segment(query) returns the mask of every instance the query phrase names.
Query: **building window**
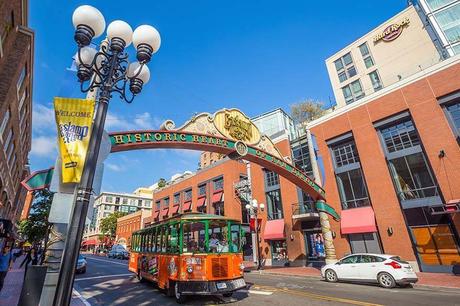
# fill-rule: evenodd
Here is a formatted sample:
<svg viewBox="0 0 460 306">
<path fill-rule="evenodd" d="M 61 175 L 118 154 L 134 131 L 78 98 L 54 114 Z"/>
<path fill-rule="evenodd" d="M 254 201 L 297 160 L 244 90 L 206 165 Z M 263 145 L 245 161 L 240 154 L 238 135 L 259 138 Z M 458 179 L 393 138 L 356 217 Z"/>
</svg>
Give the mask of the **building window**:
<svg viewBox="0 0 460 306">
<path fill-rule="evenodd" d="M 106 196 L 105 199 L 106 202 L 111 203 L 112 203 L 113 199 L 113 197 L 111 196 Z"/>
<path fill-rule="evenodd" d="M 184 201 L 191 201 L 192 199 L 192 189 L 188 189 L 190 190 L 186 190 L 184 193 Z"/>
<path fill-rule="evenodd" d="M 353 140 L 349 140 L 338 144 L 333 144 L 330 148 L 333 158 L 337 184 L 341 200 L 342 208 L 345 209 L 361 207 L 370 205 L 370 202 L 364 178 L 362 173 L 356 146 Z"/>
<path fill-rule="evenodd" d="M 151 208 L 151 205 L 152 201 L 150 200 L 145 200 L 145 202 L 144 206 L 148 208 Z"/>
<path fill-rule="evenodd" d="M 9 121 L 10 117 L 10 110 L 8 109 L 5 114 L 3 118 L 2 122 L 0 126 L 0 137 L 2 140 L 3 142 L 4 138 L 3 135 L 6 129 L 6 127 Z"/>
<path fill-rule="evenodd" d="M 457 138 L 457 140 L 460 144 L 460 101 L 455 102 L 457 103 L 450 104 L 445 106 L 446 115 L 447 115 L 450 124 Z"/>
<path fill-rule="evenodd" d="M 13 136 L 13 131 L 14 130 L 10 129 L 7 137 L 4 144 L 4 150 L 6 153 L 9 146 Z"/>
<path fill-rule="evenodd" d="M 176 205 L 180 204 L 180 193 L 177 193 L 174 195 L 173 204 Z"/>
<path fill-rule="evenodd" d="M 203 185 L 199 185 L 198 188 L 198 196 L 205 196 L 206 194 L 206 184 L 201 184 Z"/>
<path fill-rule="evenodd" d="M 169 208 L 169 204 L 170 200 L 168 196 L 167 198 L 164 198 L 163 203 L 163 208 Z"/>
<path fill-rule="evenodd" d="M 160 201 L 156 201 L 155 204 L 155 208 L 157 211 L 160 210 L 161 206 L 161 201 L 159 200 Z"/>
<path fill-rule="evenodd" d="M 454 2 L 456 0 L 426 0 L 426 1 L 432 10 L 435 10 L 443 7 L 449 4 Z"/>
<path fill-rule="evenodd" d="M 283 209 L 282 205 L 280 189 L 275 189 L 277 190 L 268 191 L 266 194 L 266 199 L 268 214 L 268 218 L 271 220 L 278 219 L 282 219 L 283 217 Z"/>
<path fill-rule="evenodd" d="M 359 49 L 361 54 L 363 58 L 366 68 L 369 68 L 373 66 L 374 64 L 374 62 L 369 50 L 367 43 L 365 43 L 361 45 L 360 44 Z"/>
<path fill-rule="evenodd" d="M 390 173 L 392 177 L 396 190 L 401 201 L 417 199 L 438 196 L 438 191 L 424 153 L 421 148 L 420 141 L 413 123 L 411 119 L 405 119 L 405 121 L 384 127 L 379 130 L 387 159 Z"/>
<path fill-rule="evenodd" d="M 18 98 L 19 96 L 20 89 L 21 89 L 25 79 L 27 72 L 27 68 L 25 65 L 22 69 L 17 82 L 17 94 Z"/>
<path fill-rule="evenodd" d="M 224 181 L 223 178 L 219 178 L 221 179 L 214 180 L 213 183 L 213 190 L 216 191 L 223 190 L 224 185 Z"/>
<path fill-rule="evenodd" d="M 460 41 L 460 3 L 457 4 L 446 9 L 438 12 L 434 14 L 434 16 L 439 25 L 441 29 L 444 33 L 449 43 L 453 44 Z"/>
<path fill-rule="evenodd" d="M 337 168 L 352 164 L 359 163 L 359 158 L 354 141 L 350 141 L 343 144 L 336 146 L 332 147 L 333 156 L 334 158 L 335 164 Z"/>
<path fill-rule="evenodd" d="M 382 84 L 378 73 L 376 69 L 375 71 L 374 71 L 370 73 L 369 74 L 370 79 L 374 89 L 374 91 L 377 91 L 383 88 L 383 86 Z"/>
<path fill-rule="evenodd" d="M 125 205 L 129 204 L 128 203 L 128 199 L 127 198 L 123 198 L 122 200 L 122 204 Z"/>
<path fill-rule="evenodd" d="M 115 204 L 120 204 L 120 197 L 115 197 Z"/>
<path fill-rule="evenodd" d="M 12 155 L 14 151 L 15 145 L 14 147 L 14 142 L 11 142 L 11 144 L 8 149 L 7 152 L 7 158 L 8 162 L 10 162 Z"/>
<path fill-rule="evenodd" d="M 350 53 L 347 53 L 342 57 L 335 61 L 334 62 L 338 75 L 340 82 L 342 82 L 356 75 L 357 73 L 356 69 L 354 66 L 353 60 Z"/>
<path fill-rule="evenodd" d="M 224 216 L 224 202 L 215 202 L 217 203 L 213 203 L 215 211 L 216 216 L 217 215 Z"/>
<path fill-rule="evenodd" d="M 312 168 L 308 145 L 306 141 L 307 140 L 303 141 L 302 141 L 298 144 L 293 145 L 292 148 L 293 162 L 297 168 L 301 169 L 306 174 L 311 177 L 312 177 Z"/>
<path fill-rule="evenodd" d="M 279 175 L 276 173 L 272 171 L 264 169 L 265 182 L 266 186 L 267 187 L 271 187 L 278 186 L 279 184 Z"/>
<path fill-rule="evenodd" d="M 244 224 L 249 224 L 250 222 L 250 214 L 248 210 L 247 208 L 246 210 L 246 205 L 250 203 L 249 202 L 244 200 L 241 200 L 241 205 L 242 217 L 241 222 Z"/>
<path fill-rule="evenodd" d="M 381 254 L 382 250 L 379 242 L 379 238 L 377 233 L 360 233 L 358 234 L 349 234 L 348 236 L 351 248 L 352 253 L 366 253 Z"/>
<path fill-rule="evenodd" d="M 364 92 L 363 92 L 361 84 L 359 80 L 357 80 L 342 88 L 343 96 L 344 94 L 345 102 L 348 104 L 360 99 L 364 96 Z"/>
<path fill-rule="evenodd" d="M 138 199 L 138 201 L 137 206 L 141 207 L 143 203 L 143 200 L 142 199 Z"/>
</svg>

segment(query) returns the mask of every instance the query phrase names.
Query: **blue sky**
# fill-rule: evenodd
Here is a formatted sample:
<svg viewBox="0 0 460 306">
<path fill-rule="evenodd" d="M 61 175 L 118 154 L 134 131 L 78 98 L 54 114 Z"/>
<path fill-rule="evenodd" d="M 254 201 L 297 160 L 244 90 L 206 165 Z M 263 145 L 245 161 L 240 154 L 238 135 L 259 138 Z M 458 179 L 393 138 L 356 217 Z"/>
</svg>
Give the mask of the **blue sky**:
<svg viewBox="0 0 460 306">
<path fill-rule="evenodd" d="M 53 165 L 56 157 L 56 136 L 52 102 L 54 96 L 82 97 L 76 77 L 67 70 L 77 49 L 73 40 L 72 11 L 81 4 L 96 6 L 104 15 L 107 23 L 121 18 L 134 28 L 142 24 L 151 24 L 159 30 L 163 44 L 150 63 L 151 78 L 141 94 L 129 105 L 114 97 L 111 102 L 106 130 L 113 131 L 141 128 L 158 128 L 163 119 L 173 119 L 179 126 L 195 113 L 212 112 L 225 107 L 235 107 L 252 116 L 280 107 L 288 110 L 290 104 L 308 98 L 329 102 L 334 100 L 325 65 L 325 59 L 406 7 L 406 1 L 315 1 L 225 1 L 135 1 L 131 7 L 126 1 L 70 1 L 32 0 L 30 4 L 30 27 L 35 30 L 35 55 L 33 101 L 33 140 L 30 158 L 32 170 L 39 170 Z M 112 154 L 107 158 L 102 190 L 129 192 L 140 186 L 150 186 L 161 177 L 169 178 L 175 173 L 196 169 L 200 152 L 181 150 L 146 150 Z M 128 50 L 134 56 L 134 50 L 131 45 Z"/>
</svg>

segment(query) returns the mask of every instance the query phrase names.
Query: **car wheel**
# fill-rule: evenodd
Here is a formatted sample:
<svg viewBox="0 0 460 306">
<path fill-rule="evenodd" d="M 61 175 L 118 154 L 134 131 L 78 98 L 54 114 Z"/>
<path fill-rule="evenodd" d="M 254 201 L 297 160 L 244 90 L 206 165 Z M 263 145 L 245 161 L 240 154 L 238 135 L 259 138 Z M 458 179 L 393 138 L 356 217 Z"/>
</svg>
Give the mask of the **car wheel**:
<svg viewBox="0 0 460 306">
<path fill-rule="evenodd" d="M 232 297 L 233 293 L 234 292 L 230 292 L 228 293 L 224 293 L 223 296 L 224 297 L 228 298 Z"/>
<path fill-rule="evenodd" d="M 383 272 L 379 274 L 377 278 L 378 282 L 382 287 L 387 288 L 394 288 L 396 284 L 396 283 L 392 275 L 386 272 Z"/>
<path fill-rule="evenodd" d="M 180 304 L 184 303 L 186 299 L 186 296 L 182 295 L 179 291 L 178 288 L 178 284 L 177 281 L 174 285 L 174 292 L 175 298 L 177 303 Z"/>
<path fill-rule="evenodd" d="M 85 268 L 80 272 L 83 274 L 87 273 L 86 272 L 86 268 Z"/>
<path fill-rule="evenodd" d="M 327 282 L 337 282 L 338 280 L 337 274 L 331 269 L 329 269 L 325 271 L 325 278 Z"/>
</svg>

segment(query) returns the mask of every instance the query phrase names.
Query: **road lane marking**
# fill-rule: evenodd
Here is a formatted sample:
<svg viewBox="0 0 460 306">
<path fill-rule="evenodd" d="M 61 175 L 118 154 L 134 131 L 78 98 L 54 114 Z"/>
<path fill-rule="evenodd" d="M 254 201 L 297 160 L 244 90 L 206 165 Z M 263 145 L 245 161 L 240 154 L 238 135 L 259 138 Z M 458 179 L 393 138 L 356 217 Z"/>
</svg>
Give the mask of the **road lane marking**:
<svg viewBox="0 0 460 306">
<path fill-rule="evenodd" d="M 106 262 L 108 263 L 121 265 L 125 266 L 129 265 L 126 263 L 122 263 L 108 260 L 98 259 L 90 257 L 85 258 L 88 260 L 92 260 Z"/>
<path fill-rule="evenodd" d="M 275 292 L 271 291 L 264 291 L 252 290 L 248 290 L 248 293 L 252 294 L 265 295 L 271 295 Z"/>
<path fill-rule="evenodd" d="M 94 279 L 106 278 L 115 277 L 127 276 L 131 276 L 134 274 L 130 273 L 128 274 L 123 274 L 107 275 L 98 276 L 82 278 L 75 279 L 75 281 L 89 280 Z"/>
<path fill-rule="evenodd" d="M 380 304 L 378 304 L 361 301 L 343 298 L 340 298 L 312 293 L 304 291 L 294 290 L 285 288 L 279 288 L 270 286 L 260 285 L 254 285 L 254 288 L 261 289 L 269 290 L 273 290 L 276 292 L 282 292 L 310 298 L 314 299 L 331 301 L 338 302 L 355 305 L 366 306 L 383 306 Z"/>
<path fill-rule="evenodd" d="M 82 303 L 86 306 L 92 306 L 77 290 L 73 289 L 73 295 L 75 296 L 82 301 Z"/>
</svg>

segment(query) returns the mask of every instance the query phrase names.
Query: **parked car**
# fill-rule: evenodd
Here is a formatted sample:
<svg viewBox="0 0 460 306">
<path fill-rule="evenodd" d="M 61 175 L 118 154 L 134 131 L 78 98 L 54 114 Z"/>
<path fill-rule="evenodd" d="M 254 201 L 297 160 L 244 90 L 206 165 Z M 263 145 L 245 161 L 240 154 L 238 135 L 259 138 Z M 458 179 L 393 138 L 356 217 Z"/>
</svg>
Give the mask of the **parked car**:
<svg viewBox="0 0 460 306">
<path fill-rule="evenodd" d="M 125 259 L 129 259 L 129 252 L 121 245 L 114 245 L 111 250 L 107 253 L 107 257 L 110 258 Z"/>
<path fill-rule="evenodd" d="M 418 278 L 412 267 L 408 262 L 401 260 L 399 256 L 380 254 L 370 254 L 365 253 L 361 254 L 352 254 L 340 259 L 337 263 L 325 265 L 321 269 L 321 274 L 324 279 L 329 282 L 345 281 L 368 282 L 377 283 L 386 288 L 392 288 L 398 285 L 404 286 L 417 282 Z"/>
<path fill-rule="evenodd" d="M 86 273 L 86 269 L 87 265 L 86 257 L 85 257 L 80 254 L 77 261 L 76 272 L 77 273 Z"/>
</svg>

